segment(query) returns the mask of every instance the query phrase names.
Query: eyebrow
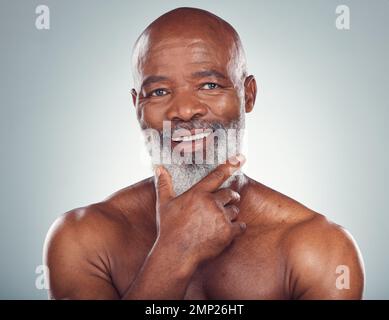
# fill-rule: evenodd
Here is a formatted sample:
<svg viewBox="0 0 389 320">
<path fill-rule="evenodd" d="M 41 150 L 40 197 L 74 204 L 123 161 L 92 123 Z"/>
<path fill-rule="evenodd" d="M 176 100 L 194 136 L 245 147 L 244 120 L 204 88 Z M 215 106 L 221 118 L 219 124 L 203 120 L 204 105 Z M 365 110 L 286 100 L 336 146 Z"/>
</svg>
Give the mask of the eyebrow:
<svg viewBox="0 0 389 320">
<path fill-rule="evenodd" d="M 222 79 L 227 79 L 227 77 L 222 73 L 216 70 L 212 69 L 210 70 L 199 71 L 192 73 L 192 77 L 196 78 L 213 77 L 211 76 Z"/>
<path fill-rule="evenodd" d="M 211 76 L 221 79 L 227 79 L 227 77 L 222 73 L 216 70 L 212 69 L 210 70 L 206 70 L 193 72 L 191 75 L 194 78 L 198 78 L 213 77 Z M 141 85 L 141 88 L 143 88 L 157 82 L 169 80 L 169 78 L 165 76 L 154 75 L 150 75 L 145 78 Z"/>
<path fill-rule="evenodd" d="M 141 85 L 141 88 L 145 87 L 157 82 L 164 81 L 168 80 L 168 77 L 164 76 L 163 76 L 152 75 L 145 78 Z"/>
</svg>

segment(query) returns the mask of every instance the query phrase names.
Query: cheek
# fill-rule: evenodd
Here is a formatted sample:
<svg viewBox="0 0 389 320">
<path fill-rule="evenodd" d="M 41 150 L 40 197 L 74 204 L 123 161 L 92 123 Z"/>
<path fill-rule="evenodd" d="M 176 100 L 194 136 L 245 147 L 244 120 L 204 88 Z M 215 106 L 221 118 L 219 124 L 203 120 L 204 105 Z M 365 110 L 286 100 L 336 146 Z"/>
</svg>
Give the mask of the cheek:
<svg viewBox="0 0 389 320">
<path fill-rule="evenodd" d="M 138 120 L 142 128 L 149 128 L 162 129 L 163 120 L 164 120 L 165 111 L 167 111 L 163 107 L 159 105 L 159 106 L 148 103 L 149 104 L 139 105 L 137 109 L 137 114 Z"/>
<path fill-rule="evenodd" d="M 240 102 L 239 98 L 236 93 L 231 93 L 209 97 L 204 101 L 209 107 L 211 111 L 216 117 L 225 118 L 231 120 L 237 119 L 240 115 Z"/>
</svg>

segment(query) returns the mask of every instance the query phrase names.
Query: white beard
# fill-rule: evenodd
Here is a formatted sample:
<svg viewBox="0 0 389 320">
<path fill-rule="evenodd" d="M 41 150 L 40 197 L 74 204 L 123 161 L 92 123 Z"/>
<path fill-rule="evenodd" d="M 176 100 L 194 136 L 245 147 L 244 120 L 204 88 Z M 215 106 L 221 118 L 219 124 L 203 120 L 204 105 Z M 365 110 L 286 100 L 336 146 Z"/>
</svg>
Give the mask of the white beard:
<svg viewBox="0 0 389 320">
<path fill-rule="evenodd" d="M 207 150 L 214 149 L 214 153 L 213 161 L 210 163 L 195 164 L 197 163 L 185 163 L 172 159 L 171 163 L 164 163 L 163 160 L 159 161 L 154 160 L 153 165 L 154 169 L 158 165 L 162 164 L 167 169 L 171 176 L 174 190 L 177 196 L 185 192 L 207 175 L 220 164 L 226 162 L 227 154 L 230 156 L 235 155 L 240 153 L 242 147 L 244 118 L 240 120 L 233 121 L 226 127 L 222 126 L 222 130 L 235 129 L 237 132 L 236 139 L 232 143 L 228 143 L 227 139 L 217 139 L 216 148 L 211 144 Z M 163 138 L 159 139 L 150 139 L 146 140 L 146 145 L 149 150 L 161 150 L 159 159 L 169 159 L 169 152 L 171 155 L 171 148 L 161 148 L 161 142 Z M 220 188 L 229 188 L 234 181 L 240 182 L 242 177 L 242 171 L 239 169 L 230 177 L 224 182 Z M 221 156 L 216 156 L 221 149 Z M 201 150 L 201 156 L 203 151 Z"/>
<path fill-rule="evenodd" d="M 186 164 L 184 165 L 165 165 L 165 167 L 169 172 L 171 176 L 174 190 L 177 196 L 185 192 L 216 168 L 218 164 L 212 165 L 197 165 L 195 164 L 191 165 Z M 227 188 L 231 186 L 232 182 L 238 179 L 242 173 L 238 170 L 230 177 L 224 182 L 220 188 Z"/>
</svg>

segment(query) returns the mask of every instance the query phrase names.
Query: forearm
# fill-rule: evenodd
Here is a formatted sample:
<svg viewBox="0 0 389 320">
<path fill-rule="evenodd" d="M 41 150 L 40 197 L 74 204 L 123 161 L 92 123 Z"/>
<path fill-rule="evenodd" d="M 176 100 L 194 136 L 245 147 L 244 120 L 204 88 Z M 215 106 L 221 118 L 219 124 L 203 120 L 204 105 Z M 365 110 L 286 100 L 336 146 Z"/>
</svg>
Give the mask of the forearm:
<svg viewBox="0 0 389 320">
<path fill-rule="evenodd" d="M 145 299 L 178 300 L 183 299 L 190 280 L 197 267 L 197 263 L 185 257 L 184 253 L 178 250 L 156 242 L 143 264 L 135 279 L 125 294 L 121 299 L 128 300 Z"/>
</svg>

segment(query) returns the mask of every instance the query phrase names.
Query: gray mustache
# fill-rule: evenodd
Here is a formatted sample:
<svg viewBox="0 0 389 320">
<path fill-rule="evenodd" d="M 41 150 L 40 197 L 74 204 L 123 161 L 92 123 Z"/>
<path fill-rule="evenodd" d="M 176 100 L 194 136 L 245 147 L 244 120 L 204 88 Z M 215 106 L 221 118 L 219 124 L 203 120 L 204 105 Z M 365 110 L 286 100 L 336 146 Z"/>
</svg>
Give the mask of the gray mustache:
<svg viewBox="0 0 389 320">
<path fill-rule="evenodd" d="M 211 129 L 214 131 L 218 129 L 228 129 L 220 122 L 210 122 L 202 120 L 193 120 L 189 122 L 185 122 L 173 123 L 172 121 L 172 130 L 173 132 L 179 129 L 191 130 L 196 129 Z"/>
</svg>

